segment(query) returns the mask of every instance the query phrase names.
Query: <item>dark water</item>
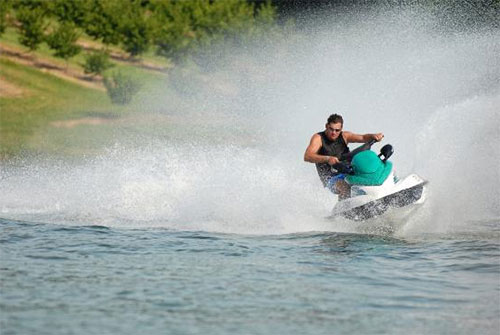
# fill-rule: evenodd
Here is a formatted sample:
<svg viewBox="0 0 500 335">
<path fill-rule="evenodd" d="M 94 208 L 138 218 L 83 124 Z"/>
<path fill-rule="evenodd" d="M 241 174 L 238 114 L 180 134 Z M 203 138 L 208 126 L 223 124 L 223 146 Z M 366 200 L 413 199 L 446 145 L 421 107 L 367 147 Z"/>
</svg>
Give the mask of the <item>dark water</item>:
<svg viewBox="0 0 500 335">
<path fill-rule="evenodd" d="M 306 233 L 260 236 L 177 231 L 166 229 L 120 229 L 94 225 L 80 226 L 34 223 L 1 219 L 1 276 L 0 317 L 2 334 L 181 334 L 403 334 L 498 334 L 500 330 L 500 243 L 498 222 L 476 223 L 490 228 L 490 233 L 422 236 L 410 239 L 348 233 Z"/>
</svg>

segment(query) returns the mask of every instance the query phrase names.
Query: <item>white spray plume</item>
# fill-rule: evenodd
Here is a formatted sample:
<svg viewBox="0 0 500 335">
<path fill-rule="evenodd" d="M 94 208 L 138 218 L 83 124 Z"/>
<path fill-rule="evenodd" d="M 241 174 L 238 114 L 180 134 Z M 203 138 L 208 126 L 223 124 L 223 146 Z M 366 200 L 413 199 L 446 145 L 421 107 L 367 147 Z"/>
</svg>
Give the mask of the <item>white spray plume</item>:
<svg viewBox="0 0 500 335">
<path fill-rule="evenodd" d="M 163 113 L 171 118 L 184 120 L 184 128 L 165 137 L 139 136 L 137 141 L 119 142 L 100 156 L 73 163 L 46 158 L 43 162 L 28 160 L 5 164 L 0 175 L 0 216 L 36 221 L 165 228 L 259 234 L 276 234 L 318 230 L 353 231 L 349 223 L 333 226 L 324 220 L 337 199 L 322 188 L 313 165 L 303 162 L 303 153 L 313 133 L 322 130 L 328 115 L 335 112 L 344 115 L 345 129 L 359 133 L 384 131 L 386 143 L 392 143 L 396 151 L 392 159 L 400 175 L 416 172 L 429 181 L 429 198 L 409 232 L 449 231 L 469 221 L 499 218 L 499 159 L 500 63 L 500 34 L 499 30 L 454 34 L 441 34 L 432 29 L 425 18 L 410 15 L 394 16 L 375 15 L 359 17 L 353 16 L 341 22 L 323 22 L 315 29 L 305 30 L 269 44 L 233 50 L 235 57 L 208 73 L 184 76 L 182 82 L 170 84 L 186 91 L 186 95 L 166 96 L 167 89 L 163 86 L 143 97 L 140 113 Z"/>
</svg>

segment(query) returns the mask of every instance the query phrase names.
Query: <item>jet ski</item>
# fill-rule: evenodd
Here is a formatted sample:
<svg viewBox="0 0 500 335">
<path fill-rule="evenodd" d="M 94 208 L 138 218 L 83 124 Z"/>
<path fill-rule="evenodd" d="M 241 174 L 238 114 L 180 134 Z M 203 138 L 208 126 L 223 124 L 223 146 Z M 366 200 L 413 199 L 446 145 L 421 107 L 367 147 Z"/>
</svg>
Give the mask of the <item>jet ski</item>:
<svg viewBox="0 0 500 335">
<path fill-rule="evenodd" d="M 350 197 L 338 201 L 332 211 L 330 218 L 342 217 L 355 221 L 361 221 L 380 216 L 392 208 L 401 208 L 423 203 L 425 199 L 425 186 L 427 182 L 415 173 L 399 180 L 394 170 L 392 164 L 388 159 L 394 152 L 393 147 L 389 144 L 382 147 L 378 156 L 370 147 L 377 141 L 372 141 L 367 143 L 340 157 L 340 163 L 333 167 L 339 172 L 346 174 L 346 180 L 351 186 L 351 192 Z"/>
</svg>

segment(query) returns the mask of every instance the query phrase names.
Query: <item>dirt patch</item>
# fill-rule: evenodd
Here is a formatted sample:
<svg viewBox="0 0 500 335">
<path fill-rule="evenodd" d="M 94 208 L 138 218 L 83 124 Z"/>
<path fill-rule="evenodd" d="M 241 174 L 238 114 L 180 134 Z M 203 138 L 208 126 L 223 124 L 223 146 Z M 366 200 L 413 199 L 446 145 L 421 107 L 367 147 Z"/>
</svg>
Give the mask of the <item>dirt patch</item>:
<svg viewBox="0 0 500 335">
<path fill-rule="evenodd" d="M 24 95 L 25 91 L 16 85 L 9 82 L 4 79 L 4 78 L 0 77 L 0 97 L 20 97 Z"/>
<path fill-rule="evenodd" d="M 116 120 L 111 119 L 107 118 L 89 117 L 87 118 L 76 119 L 70 120 L 63 120 L 51 122 L 50 125 L 57 128 L 73 128 L 80 125 L 101 125 L 103 124 L 115 122 Z"/>
</svg>

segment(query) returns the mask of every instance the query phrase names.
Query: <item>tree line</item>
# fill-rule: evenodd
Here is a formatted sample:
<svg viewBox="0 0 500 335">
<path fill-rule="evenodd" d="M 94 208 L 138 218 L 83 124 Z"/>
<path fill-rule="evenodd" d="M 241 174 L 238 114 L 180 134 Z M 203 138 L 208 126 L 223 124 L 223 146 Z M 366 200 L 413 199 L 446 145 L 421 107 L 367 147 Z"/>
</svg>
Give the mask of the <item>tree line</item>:
<svg viewBox="0 0 500 335">
<path fill-rule="evenodd" d="M 203 62 L 205 53 L 215 51 L 219 54 L 221 44 L 238 46 L 246 45 L 254 40 L 277 37 L 283 32 L 283 17 L 292 16 L 301 17 L 296 13 L 333 12 L 375 6 L 384 6 L 390 9 L 423 8 L 451 27 L 465 29 L 485 26 L 499 29 L 500 0 L 342 0 L 320 1 L 298 0 L 291 1 L 279 0 L 49 0 L 0 0 L 0 36 L 9 25 L 15 27 L 19 34 L 19 42 L 31 51 L 37 50 L 42 43 L 46 43 L 55 56 L 67 60 L 83 51 L 77 41 L 83 35 L 102 44 L 102 49 L 86 53 L 84 68 L 85 73 L 93 75 L 101 74 L 113 65 L 109 60 L 109 48 L 114 45 L 125 51 L 132 58 L 138 58 L 150 50 L 176 64 L 191 60 L 199 63 Z M 126 104 L 139 86 L 121 73 L 115 73 L 103 80 L 112 101 Z"/>
<path fill-rule="evenodd" d="M 82 33 L 100 42 L 107 46 L 119 46 L 132 57 L 139 57 L 153 47 L 157 54 L 178 62 L 220 43 L 244 44 L 253 38 L 260 37 L 276 31 L 277 11 L 281 14 L 312 10 L 328 11 L 348 7 L 382 5 L 392 8 L 421 7 L 435 13 L 444 20 L 468 27 L 486 22 L 489 26 L 498 27 L 500 7 L 500 0 L 342 0 L 320 1 L 296 0 L 292 1 L 274 0 L 49 0 L 0 0 L 0 35 L 10 23 L 16 26 L 20 34 L 20 42 L 30 50 L 35 50 L 45 41 L 54 52 L 55 56 L 67 59 L 72 57 L 81 51 L 76 42 Z"/>
<path fill-rule="evenodd" d="M 0 35 L 5 32 L 7 26 L 14 26 L 19 34 L 19 42 L 31 51 L 37 50 L 42 43 L 46 43 L 56 56 L 67 61 L 82 51 L 82 47 L 76 42 L 83 35 L 102 44 L 102 49 L 86 53 L 85 62 L 83 66 L 85 74 L 100 75 L 113 65 L 109 60 L 109 46 L 116 46 L 127 52 L 130 58 L 138 58 L 150 49 L 174 63 L 181 63 L 194 58 L 202 59 L 202 53 L 223 44 L 240 45 L 277 31 L 276 19 L 276 8 L 269 0 L 256 2 L 236 0 L 52 0 L 0 0 Z M 103 82 L 113 103 L 126 104 L 139 89 L 139 85 L 137 81 L 119 72 L 115 72 L 103 77 Z"/>
<path fill-rule="evenodd" d="M 76 42 L 83 33 L 106 46 L 119 46 L 132 57 L 138 57 L 153 47 L 157 54 L 179 62 L 203 49 L 221 42 L 230 43 L 243 43 L 247 40 L 264 35 L 275 26 L 276 8 L 270 1 L 256 3 L 238 0 L 192 0 L 188 1 L 178 0 L 77 0 L 73 1 L 63 0 L 1 0 L 0 5 L 0 34 L 4 32 L 9 22 L 19 30 L 19 42 L 33 52 L 45 41 L 54 52 L 54 56 L 69 59 L 82 51 Z"/>
</svg>

